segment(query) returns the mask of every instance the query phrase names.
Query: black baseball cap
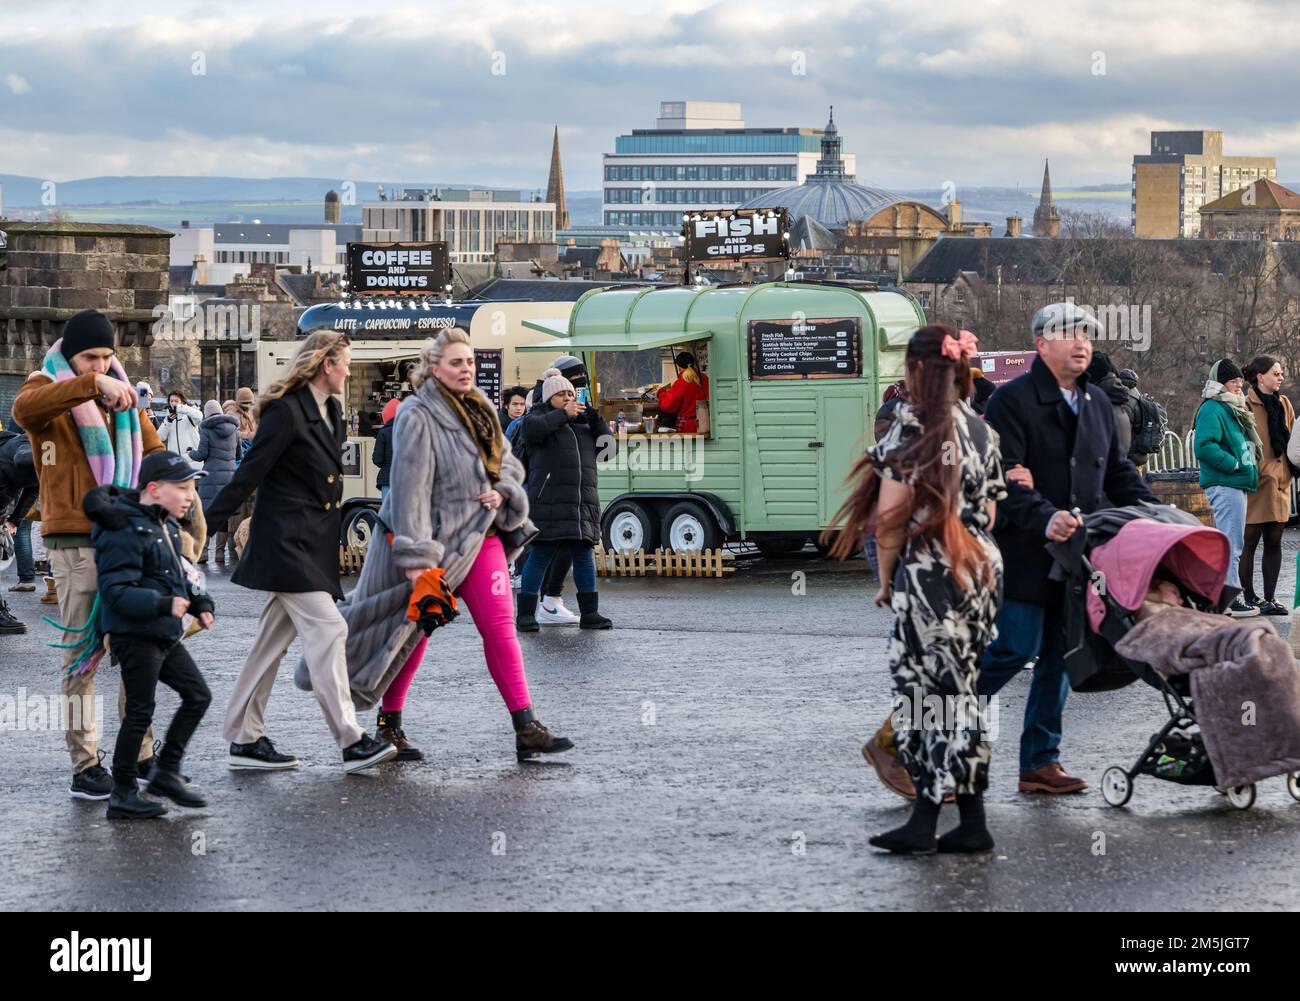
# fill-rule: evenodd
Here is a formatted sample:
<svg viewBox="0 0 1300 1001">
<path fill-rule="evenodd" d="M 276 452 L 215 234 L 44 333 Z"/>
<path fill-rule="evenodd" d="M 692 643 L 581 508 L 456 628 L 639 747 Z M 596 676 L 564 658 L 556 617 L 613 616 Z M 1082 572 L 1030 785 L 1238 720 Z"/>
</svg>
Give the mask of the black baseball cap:
<svg viewBox="0 0 1300 1001">
<path fill-rule="evenodd" d="M 202 478 L 207 475 L 206 471 L 197 468 L 188 461 L 176 453 L 164 450 L 147 455 L 142 462 L 138 479 L 138 489 L 144 489 L 150 482 L 172 482 L 176 483 Z"/>
</svg>

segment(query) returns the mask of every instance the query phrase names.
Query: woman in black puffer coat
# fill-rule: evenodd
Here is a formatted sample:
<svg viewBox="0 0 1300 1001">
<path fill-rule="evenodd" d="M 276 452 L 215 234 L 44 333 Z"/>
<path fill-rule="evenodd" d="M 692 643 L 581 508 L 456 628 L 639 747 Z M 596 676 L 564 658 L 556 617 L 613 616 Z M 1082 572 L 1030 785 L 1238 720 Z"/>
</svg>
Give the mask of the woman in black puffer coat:
<svg viewBox="0 0 1300 1001">
<path fill-rule="evenodd" d="M 205 510 L 221 490 L 233 477 L 236 466 L 236 456 L 239 450 L 239 422 L 237 418 L 223 413 L 220 404 L 209 400 L 204 406 L 204 418 L 199 427 L 199 444 L 190 450 L 189 458 L 202 462 L 207 476 L 198 481 L 198 492 L 201 505 Z M 224 565 L 225 547 L 229 537 L 226 531 L 217 531 L 215 535 L 217 565 Z M 205 565 L 208 561 L 207 542 L 198 563 Z"/>
<path fill-rule="evenodd" d="M 523 418 L 522 433 L 528 459 L 528 491 L 530 516 L 539 531 L 522 572 L 516 627 L 522 632 L 537 631 L 536 609 L 541 585 L 556 550 L 564 546 L 570 552 L 580 614 L 581 628 L 610 628 L 613 622 L 599 614 L 593 549 L 600 536 L 600 506 L 597 488 L 597 457 L 614 445 L 608 427 L 597 410 L 578 403 L 572 382 L 557 373 L 544 380 L 540 401 Z"/>
</svg>

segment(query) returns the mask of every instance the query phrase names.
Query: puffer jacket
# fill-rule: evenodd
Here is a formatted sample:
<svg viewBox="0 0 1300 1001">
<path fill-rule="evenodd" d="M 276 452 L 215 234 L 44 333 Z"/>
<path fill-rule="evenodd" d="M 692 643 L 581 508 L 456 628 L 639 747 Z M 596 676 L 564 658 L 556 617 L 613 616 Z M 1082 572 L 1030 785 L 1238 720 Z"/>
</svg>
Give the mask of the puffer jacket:
<svg viewBox="0 0 1300 1001">
<path fill-rule="evenodd" d="M 219 492 L 233 478 L 236 466 L 236 457 L 240 447 L 238 432 L 239 424 L 238 419 L 229 415 L 222 414 L 205 418 L 200 426 L 199 444 L 189 452 L 188 457 L 203 468 L 207 476 L 198 481 L 198 493 L 205 510 Z"/>
<path fill-rule="evenodd" d="M 527 483 L 530 517 L 538 529 L 540 541 L 583 541 L 595 544 L 600 540 L 600 505 L 597 486 L 597 458 L 613 451 L 615 440 L 596 408 L 589 408 L 572 421 L 563 410 L 543 403 L 533 406 L 523 419 L 522 432 L 529 458 Z"/>
<path fill-rule="evenodd" d="M 214 611 L 214 604 L 207 592 L 195 592 L 187 578 L 180 557 L 182 544 L 180 526 L 160 505 L 140 504 L 140 494 L 115 487 L 98 487 L 88 492 L 82 507 L 91 524 L 101 602 L 99 618 L 100 631 L 105 634 L 145 637 L 169 644 L 180 640 L 183 620 L 170 614 L 174 597 L 188 598 L 190 615 Z"/>
<path fill-rule="evenodd" d="M 201 410 L 182 404 L 177 406 L 175 416 L 166 410 L 158 426 L 158 435 L 165 448 L 182 456 L 188 456 L 190 449 L 197 447 L 199 443 L 199 427 L 203 419 Z"/>
</svg>

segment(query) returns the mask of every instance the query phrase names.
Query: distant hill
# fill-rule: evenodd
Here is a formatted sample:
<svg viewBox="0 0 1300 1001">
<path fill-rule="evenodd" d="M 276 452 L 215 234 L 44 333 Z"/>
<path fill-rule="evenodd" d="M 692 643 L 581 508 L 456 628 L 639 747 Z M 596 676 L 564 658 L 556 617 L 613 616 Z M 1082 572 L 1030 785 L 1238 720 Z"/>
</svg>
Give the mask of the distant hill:
<svg viewBox="0 0 1300 1001">
<path fill-rule="evenodd" d="M 43 204 L 43 179 L 22 175 L 0 174 L 4 209 L 10 216 L 27 217 L 54 208 L 82 221 L 133 222 L 176 228 L 183 219 L 196 226 L 257 220 L 270 224 L 323 220 L 323 199 L 328 189 L 343 192 L 343 179 L 314 177 L 246 178 L 187 176 L 105 176 L 59 182 L 53 191 L 54 205 Z M 1029 222 L 1038 200 L 1038 189 L 988 186 L 957 189 L 966 221 L 989 221 L 997 229 L 1013 211 Z M 1130 217 L 1130 187 L 1126 182 L 1057 189 L 1055 203 L 1062 209 L 1100 213 L 1126 224 Z M 357 224 L 361 221 L 360 202 L 377 200 L 380 182 L 389 190 L 407 187 L 469 188 L 471 184 L 443 182 L 355 181 L 355 205 L 342 205 L 341 221 Z M 598 225 L 601 221 L 602 191 L 582 190 L 566 194 L 572 225 Z M 897 192 L 939 207 L 944 193 L 939 189 L 910 189 Z"/>
</svg>

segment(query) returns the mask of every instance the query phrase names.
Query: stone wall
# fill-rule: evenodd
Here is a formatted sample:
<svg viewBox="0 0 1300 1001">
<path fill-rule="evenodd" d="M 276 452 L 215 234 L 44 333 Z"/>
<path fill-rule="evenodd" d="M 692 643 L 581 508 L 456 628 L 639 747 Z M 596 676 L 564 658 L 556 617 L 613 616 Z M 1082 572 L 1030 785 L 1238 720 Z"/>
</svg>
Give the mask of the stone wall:
<svg viewBox="0 0 1300 1001">
<path fill-rule="evenodd" d="M 145 378 L 150 369 L 151 328 L 155 307 L 167 305 L 170 231 L 147 226 L 69 222 L 0 222 L 9 239 L 8 269 L 0 272 L 0 375 L 25 375 L 39 368 L 47 349 L 61 336 L 65 321 L 81 310 L 94 307 L 107 315 L 117 328 L 120 355 L 130 377 Z"/>
</svg>

